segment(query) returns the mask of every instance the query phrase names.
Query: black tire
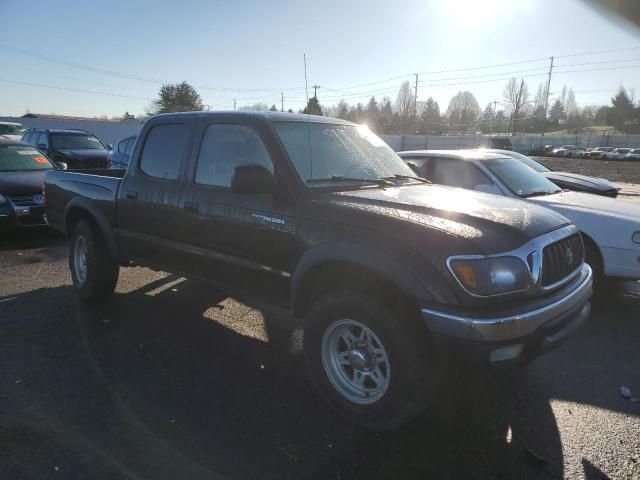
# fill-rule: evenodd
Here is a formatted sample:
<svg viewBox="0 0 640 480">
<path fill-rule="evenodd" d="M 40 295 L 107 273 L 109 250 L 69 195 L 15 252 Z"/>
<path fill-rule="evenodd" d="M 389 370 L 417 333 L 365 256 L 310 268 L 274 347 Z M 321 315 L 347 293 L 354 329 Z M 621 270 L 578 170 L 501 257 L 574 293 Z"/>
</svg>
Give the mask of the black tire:
<svg viewBox="0 0 640 480">
<path fill-rule="evenodd" d="M 113 293 L 118 279 L 119 271 L 119 266 L 112 258 L 100 234 L 86 220 L 81 220 L 75 226 L 70 239 L 70 246 L 69 265 L 72 276 L 73 286 L 81 300 L 88 303 L 104 300 Z M 84 243 L 86 261 L 85 274 L 79 273 L 76 268 L 75 254 L 83 241 Z"/>
<path fill-rule="evenodd" d="M 437 389 L 439 382 L 437 356 L 429 351 L 426 333 L 415 319 L 391 309 L 372 296 L 355 292 L 342 291 L 326 294 L 313 304 L 304 325 L 304 356 L 313 382 L 321 395 L 333 409 L 348 420 L 370 429 L 385 430 L 396 428 L 404 424 L 427 408 Z M 323 338 L 330 327 L 342 319 L 354 320 L 363 324 L 377 336 L 387 353 L 391 372 L 387 389 L 375 403 L 365 404 L 356 403 L 345 396 L 333 385 L 323 363 L 322 352 Z"/>
</svg>

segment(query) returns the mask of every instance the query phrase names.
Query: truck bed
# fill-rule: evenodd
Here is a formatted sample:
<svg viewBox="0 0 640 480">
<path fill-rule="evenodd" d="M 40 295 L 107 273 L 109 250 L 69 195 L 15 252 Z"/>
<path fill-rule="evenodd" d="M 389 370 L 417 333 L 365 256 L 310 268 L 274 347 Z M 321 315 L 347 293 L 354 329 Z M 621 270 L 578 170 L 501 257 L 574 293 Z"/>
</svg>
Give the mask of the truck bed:
<svg viewBox="0 0 640 480">
<path fill-rule="evenodd" d="M 44 186 L 45 196 L 45 208 L 47 223 L 57 230 L 66 233 L 65 218 L 65 211 L 72 206 L 83 206 L 99 210 L 100 215 L 113 226 L 115 226 L 116 205 L 116 197 L 121 180 L 125 172 L 125 169 L 94 169 L 90 170 L 55 170 L 47 173 Z"/>
</svg>

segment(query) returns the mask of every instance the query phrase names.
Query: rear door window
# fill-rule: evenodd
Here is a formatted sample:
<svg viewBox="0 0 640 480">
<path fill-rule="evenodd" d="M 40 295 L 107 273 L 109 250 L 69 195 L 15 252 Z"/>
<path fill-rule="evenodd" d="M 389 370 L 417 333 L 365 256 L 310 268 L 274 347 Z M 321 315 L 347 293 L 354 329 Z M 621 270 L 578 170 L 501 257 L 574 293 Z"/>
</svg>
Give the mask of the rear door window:
<svg viewBox="0 0 640 480">
<path fill-rule="evenodd" d="M 486 186 L 493 186 L 491 180 L 470 161 L 447 158 L 439 158 L 435 160 L 432 180 L 434 183 L 468 189 L 480 190 L 484 190 Z"/>
<path fill-rule="evenodd" d="M 188 129 L 186 124 L 160 124 L 152 127 L 146 138 L 140 161 L 140 170 L 147 175 L 158 178 L 174 180 L 178 178 L 187 143 L 187 139 Z"/>
</svg>

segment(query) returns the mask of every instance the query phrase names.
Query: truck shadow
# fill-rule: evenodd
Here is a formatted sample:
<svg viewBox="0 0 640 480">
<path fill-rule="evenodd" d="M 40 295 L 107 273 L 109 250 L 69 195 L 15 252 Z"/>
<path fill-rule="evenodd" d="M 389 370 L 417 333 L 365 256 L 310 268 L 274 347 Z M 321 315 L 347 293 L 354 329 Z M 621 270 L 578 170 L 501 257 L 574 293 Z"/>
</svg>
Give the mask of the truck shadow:
<svg viewBox="0 0 640 480">
<path fill-rule="evenodd" d="M 545 365 L 511 384 L 505 381 L 484 382 L 464 374 L 450 380 L 431 410 L 408 426 L 393 432 L 375 433 L 350 425 L 328 410 L 315 393 L 305 372 L 298 325 L 282 310 L 253 301 L 239 305 L 209 286 L 171 276 L 154 282 L 94 308 L 79 306 L 70 287 L 40 289 L 0 301 L 0 328 L 4 329 L 0 349 L 4 426 L 0 434 L 0 465 L 10 465 L 9 473 L 18 478 L 43 478 L 51 473 L 51 461 L 80 478 L 215 478 L 219 476 L 234 478 L 533 478 L 541 475 L 563 477 L 563 451 L 549 395 L 555 385 L 546 385 Z M 588 404 L 594 398 L 573 398 L 569 388 L 566 396 Z M 562 354 L 568 362 L 577 352 L 570 349 Z M 42 315 L 43 305 L 49 310 L 45 320 Z"/>
</svg>

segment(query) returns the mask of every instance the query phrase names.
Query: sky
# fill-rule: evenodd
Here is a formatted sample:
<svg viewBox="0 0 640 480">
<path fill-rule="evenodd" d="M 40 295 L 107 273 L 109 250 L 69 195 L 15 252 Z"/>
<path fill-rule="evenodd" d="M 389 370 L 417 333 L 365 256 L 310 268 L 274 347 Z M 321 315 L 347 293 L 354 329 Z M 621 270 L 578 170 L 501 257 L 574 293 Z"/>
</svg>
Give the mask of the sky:
<svg viewBox="0 0 640 480">
<path fill-rule="evenodd" d="M 195 86 L 209 109 L 232 109 L 235 97 L 237 106 L 262 102 L 279 107 L 283 91 L 285 109 L 297 110 L 306 104 L 303 54 L 307 54 L 307 85 L 319 85 L 318 96 L 321 105 L 334 105 L 343 97 L 348 103 L 366 102 L 370 96 L 395 98 L 401 81 L 414 81 L 418 72 L 418 101 L 433 96 L 444 112 L 452 95 L 466 89 L 475 95 L 482 109 L 490 101 L 502 102 L 504 85 L 509 77 L 524 77 L 533 96 L 539 83 L 546 81 L 550 55 L 555 57 L 551 86 L 552 102 L 565 84 L 574 89 L 578 105 L 607 104 L 620 85 L 640 93 L 640 30 L 576 0 L 410 0 L 390 2 L 386 0 L 248 1 L 187 0 L 182 2 L 156 0 L 58 1 L 31 0 L 27 9 L 22 0 L 0 0 L 0 116 L 30 112 L 86 116 L 121 116 L 126 111 L 136 115 L 146 112 L 163 82 L 187 81 Z"/>
</svg>

